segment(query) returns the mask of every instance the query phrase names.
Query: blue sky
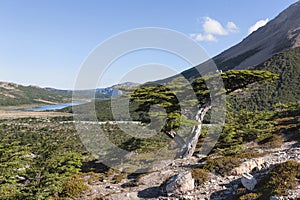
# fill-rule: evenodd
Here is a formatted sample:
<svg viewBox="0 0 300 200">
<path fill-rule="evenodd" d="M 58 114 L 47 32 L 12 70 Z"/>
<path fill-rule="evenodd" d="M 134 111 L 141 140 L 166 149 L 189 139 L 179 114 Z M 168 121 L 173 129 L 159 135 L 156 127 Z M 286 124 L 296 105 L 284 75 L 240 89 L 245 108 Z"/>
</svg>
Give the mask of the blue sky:
<svg viewBox="0 0 300 200">
<path fill-rule="evenodd" d="M 198 0 L 191 0 L 187 1 L 181 0 L 130 0 L 126 1 L 120 0 L 31 0 L 0 0 L 0 80 L 20 83 L 27 85 L 35 85 L 69 89 L 73 88 L 80 66 L 90 53 L 97 45 L 113 35 L 135 28 L 150 27 L 161 27 L 176 30 L 196 40 L 205 49 L 209 56 L 213 56 L 239 42 L 249 34 L 249 28 L 257 23 L 261 25 L 273 18 L 296 0 L 254 0 L 250 1 L 230 0 L 212 0 L 208 1 Z M 147 55 L 149 52 L 138 53 L 115 63 L 105 79 L 100 81 L 102 87 L 107 86 L 118 82 L 125 71 L 131 71 L 129 67 L 151 63 L 159 63 L 172 66 L 179 72 L 191 66 L 173 56 L 162 53 L 152 52 L 151 56 Z"/>
</svg>

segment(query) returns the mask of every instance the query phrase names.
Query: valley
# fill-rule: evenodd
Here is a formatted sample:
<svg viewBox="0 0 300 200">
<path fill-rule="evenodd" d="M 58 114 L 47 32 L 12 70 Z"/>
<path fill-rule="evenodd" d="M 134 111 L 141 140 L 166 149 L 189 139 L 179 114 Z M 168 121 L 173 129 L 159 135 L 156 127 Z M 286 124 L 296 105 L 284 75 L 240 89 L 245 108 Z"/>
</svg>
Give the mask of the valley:
<svg viewBox="0 0 300 200">
<path fill-rule="evenodd" d="M 68 89 L 44 88 L 31 85 L 27 86 L 5 81 L 0 82 L 0 200 L 117 200 L 121 199 L 136 200 L 210 200 L 279 200 L 300 199 L 300 24 L 300 1 L 297 1 L 263 26 L 252 32 L 239 43 L 221 53 L 210 60 L 165 79 L 141 84 L 126 82 L 108 87 L 73 91 Z M 216 36 L 226 36 L 234 32 L 233 22 L 228 22 L 226 27 L 210 19 L 219 28 L 217 34 L 201 35 L 200 39 L 209 39 L 217 42 Z M 220 70 L 201 76 L 196 69 L 215 63 Z"/>
</svg>

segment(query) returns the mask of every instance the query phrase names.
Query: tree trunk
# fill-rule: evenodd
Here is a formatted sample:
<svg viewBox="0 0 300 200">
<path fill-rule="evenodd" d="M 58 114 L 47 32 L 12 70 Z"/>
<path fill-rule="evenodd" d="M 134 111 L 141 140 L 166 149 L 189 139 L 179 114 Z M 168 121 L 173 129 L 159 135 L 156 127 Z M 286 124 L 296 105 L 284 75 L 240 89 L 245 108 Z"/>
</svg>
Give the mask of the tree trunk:
<svg viewBox="0 0 300 200">
<path fill-rule="evenodd" d="M 199 137 L 201 133 L 202 128 L 202 124 L 205 114 L 206 116 L 207 111 L 211 109 L 211 103 L 210 101 L 206 103 L 198 110 L 198 111 L 195 117 L 195 120 L 200 123 L 199 124 L 193 127 L 193 128 L 186 141 L 185 146 L 184 144 L 177 153 L 176 156 L 176 158 L 187 158 L 192 156 L 195 150 Z"/>
</svg>

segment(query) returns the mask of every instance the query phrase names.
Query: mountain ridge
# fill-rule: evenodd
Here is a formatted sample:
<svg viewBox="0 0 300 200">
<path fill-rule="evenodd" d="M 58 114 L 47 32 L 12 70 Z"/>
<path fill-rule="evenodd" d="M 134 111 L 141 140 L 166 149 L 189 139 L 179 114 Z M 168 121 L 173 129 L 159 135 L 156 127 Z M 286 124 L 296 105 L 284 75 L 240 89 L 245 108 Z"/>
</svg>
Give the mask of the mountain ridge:
<svg viewBox="0 0 300 200">
<path fill-rule="evenodd" d="M 281 52 L 290 48 L 294 48 L 300 46 L 300 0 L 290 6 L 269 22 L 264 26 L 260 28 L 252 33 L 241 42 L 218 55 L 214 59 L 218 67 L 223 70 L 232 69 L 244 69 L 248 67 L 257 65 L 261 63 L 269 58 L 273 55 Z M 221 66 L 227 61 L 228 63 L 229 60 L 245 54 L 249 54 L 249 56 L 236 66 Z M 255 52 L 252 56 L 251 52 Z"/>
<path fill-rule="evenodd" d="M 44 88 L 38 86 L 32 85 L 27 86 L 11 82 L 4 81 L 0 81 L 0 106 L 11 106 L 29 104 L 55 104 L 68 102 L 72 101 L 72 90 L 64 90 L 53 88 L 48 87 Z M 104 88 L 98 88 L 94 90 L 86 90 L 80 91 L 80 97 L 84 98 L 89 97 L 94 94 L 96 99 L 108 99 L 114 95 L 122 94 L 125 93 L 117 88 L 122 87 L 129 87 L 136 86 L 138 83 L 124 82 L 126 83 L 117 84 L 110 87 Z"/>
<path fill-rule="evenodd" d="M 295 48 L 300 46 L 300 0 L 290 6 L 265 25 L 249 35 L 239 43 L 226 50 L 209 60 L 194 67 L 181 72 L 182 75 L 189 80 L 200 76 L 197 69 L 203 68 L 207 65 L 216 65 L 220 70 L 239 69 L 244 69 L 258 65 L 269 59 L 276 54 L 291 48 Z M 164 80 L 167 81 L 174 77 L 171 77 Z"/>
</svg>

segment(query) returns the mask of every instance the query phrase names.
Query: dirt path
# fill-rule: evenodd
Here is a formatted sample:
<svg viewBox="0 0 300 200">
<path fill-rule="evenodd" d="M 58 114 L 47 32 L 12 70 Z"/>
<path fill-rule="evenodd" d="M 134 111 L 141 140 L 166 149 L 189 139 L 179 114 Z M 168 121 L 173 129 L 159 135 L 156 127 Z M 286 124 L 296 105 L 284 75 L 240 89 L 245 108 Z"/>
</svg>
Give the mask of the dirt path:
<svg viewBox="0 0 300 200">
<path fill-rule="evenodd" d="M 73 115 L 69 113 L 55 112 L 49 112 L 25 111 L 15 111 L 17 112 L 10 111 L 0 110 L 0 119 L 13 119 L 22 118 L 26 118 L 37 117 L 35 118 L 44 117 L 54 117 L 67 116 L 71 116 Z"/>
</svg>

